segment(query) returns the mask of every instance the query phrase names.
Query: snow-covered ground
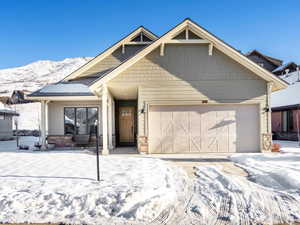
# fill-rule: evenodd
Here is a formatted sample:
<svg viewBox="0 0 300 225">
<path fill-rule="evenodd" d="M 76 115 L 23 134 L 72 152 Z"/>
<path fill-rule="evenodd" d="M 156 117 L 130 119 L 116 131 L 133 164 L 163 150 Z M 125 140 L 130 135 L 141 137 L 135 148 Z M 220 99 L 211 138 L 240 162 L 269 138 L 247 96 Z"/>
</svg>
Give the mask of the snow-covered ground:
<svg viewBox="0 0 300 225">
<path fill-rule="evenodd" d="M 245 177 L 229 174 L 223 171 L 221 166 L 199 166 L 195 168 L 196 178 L 190 178 L 179 168 L 161 160 L 148 157 L 134 157 L 110 156 L 100 157 L 100 183 L 96 181 L 96 159 L 95 155 L 80 151 L 53 151 L 49 152 L 17 151 L 13 141 L 0 142 L 0 222 L 30 222 L 34 223 L 59 222 L 75 224 L 150 224 L 155 225 L 162 224 L 171 225 L 175 224 L 179 225 L 196 224 L 202 225 L 223 224 L 233 225 L 256 224 L 292 224 L 300 221 L 300 154 L 288 153 L 248 154 L 237 154 L 229 157 L 235 164 L 248 172 L 249 177 Z M 30 137 L 22 137 L 20 142 L 31 145 L 37 139 Z"/>
<path fill-rule="evenodd" d="M 195 193 L 189 205 L 190 212 L 192 218 L 197 218 L 199 224 L 203 225 L 222 224 L 234 225 L 255 224 L 292 224 L 295 222 L 300 222 L 300 197 L 299 188 L 285 191 L 282 191 L 275 188 L 269 188 L 241 177 L 228 174 L 221 172 L 220 168 L 213 166 L 202 166 L 196 168 L 197 179 L 195 179 L 194 186 Z M 261 174 L 262 177 L 269 176 L 269 174 Z"/>
<path fill-rule="evenodd" d="M 286 141 L 274 140 L 273 143 L 276 143 L 280 145 L 280 152 L 285 153 L 300 153 L 300 147 L 299 142 L 293 141 Z"/>
<path fill-rule="evenodd" d="M 231 156 L 231 160 L 236 163 L 243 168 L 249 173 L 249 179 L 261 185 L 278 190 L 285 191 L 291 191 L 296 190 L 300 191 L 300 154 L 286 153 L 282 154 L 263 154 L 241 155 L 237 155 Z"/>
<path fill-rule="evenodd" d="M 185 189 L 186 175 L 181 169 L 172 168 L 169 164 L 157 159 L 142 158 L 100 157 L 100 182 L 96 182 L 96 155 L 72 151 L 66 152 L 4 152 L 0 153 L 0 223 L 15 223 L 30 222 L 34 223 L 61 222 L 69 224 L 100 224 L 104 219 L 137 221 L 144 222 L 153 220 L 164 210 L 177 204 L 179 197 Z"/>
</svg>

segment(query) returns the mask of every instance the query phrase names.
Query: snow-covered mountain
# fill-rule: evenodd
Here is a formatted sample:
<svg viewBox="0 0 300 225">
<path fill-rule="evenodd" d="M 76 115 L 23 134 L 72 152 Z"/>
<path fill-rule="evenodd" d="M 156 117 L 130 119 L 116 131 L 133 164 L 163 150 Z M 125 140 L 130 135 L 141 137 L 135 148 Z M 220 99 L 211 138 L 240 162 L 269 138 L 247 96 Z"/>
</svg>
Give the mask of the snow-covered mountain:
<svg viewBox="0 0 300 225">
<path fill-rule="evenodd" d="M 4 94 L 9 95 L 14 90 L 26 90 L 31 92 L 36 90 L 42 87 L 46 84 L 56 82 L 60 80 L 81 66 L 93 58 L 89 57 L 79 57 L 77 58 L 67 58 L 61 61 L 42 60 L 34 62 L 30 64 L 24 66 L 0 70 L 0 96 Z"/>
<path fill-rule="evenodd" d="M 79 57 L 77 58 L 67 58 L 61 61 L 40 60 L 24 66 L 20 67 L 6 69 L 0 70 L 0 96 L 10 97 L 14 90 L 20 90 L 30 92 L 32 92 L 42 87 L 47 84 L 59 81 L 72 72 L 93 58 L 89 57 Z M 19 129 L 34 130 L 39 129 L 40 123 L 40 103 L 36 103 L 20 104 L 10 105 L 6 106 L 19 113 L 18 121 L 18 125 Z"/>
</svg>

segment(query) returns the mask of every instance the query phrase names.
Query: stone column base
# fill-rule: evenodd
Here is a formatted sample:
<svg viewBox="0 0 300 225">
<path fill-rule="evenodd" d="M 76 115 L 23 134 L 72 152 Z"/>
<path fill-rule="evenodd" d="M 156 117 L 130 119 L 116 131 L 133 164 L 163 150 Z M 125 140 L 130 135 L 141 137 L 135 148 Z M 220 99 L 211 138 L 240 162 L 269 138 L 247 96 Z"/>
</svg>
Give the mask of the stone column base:
<svg viewBox="0 0 300 225">
<path fill-rule="evenodd" d="M 272 149 L 272 133 L 263 133 L 262 136 L 262 150 L 265 151 L 269 151 L 269 153 Z"/>
<path fill-rule="evenodd" d="M 138 151 L 141 153 L 149 153 L 148 148 L 148 138 L 145 136 L 139 136 L 138 139 Z"/>
</svg>

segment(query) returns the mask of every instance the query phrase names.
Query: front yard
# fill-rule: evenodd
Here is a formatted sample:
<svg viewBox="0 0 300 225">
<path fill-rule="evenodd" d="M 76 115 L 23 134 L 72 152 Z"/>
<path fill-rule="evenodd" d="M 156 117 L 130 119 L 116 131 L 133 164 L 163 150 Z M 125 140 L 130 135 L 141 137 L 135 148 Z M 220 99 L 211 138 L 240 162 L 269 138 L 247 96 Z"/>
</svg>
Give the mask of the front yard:
<svg viewBox="0 0 300 225">
<path fill-rule="evenodd" d="M 144 156 L 124 157 L 115 155 L 100 157 L 100 182 L 96 182 L 96 156 L 88 152 L 78 151 L 53 151 L 49 152 L 15 151 L 11 142 L 0 142 L 0 223 L 43 223 L 92 224 L 174 224 L 182 225 L 189 224 L 200 224 L 204 225 L 217 224 L 292 224 L 300 221 L 300 156 L 297 152 L 297 146 L 291 150 L 276 154 L 238 154 L 228 157 L 231 161 L 248 173 L 248 177 L 240 176 L 236 174 L 227 172 L 230 168 L 222 168 L 227 164 L 217 163 L 200 165 L 195 163 L 195 159 L 190 161 L 191 166 L 195 165 L 195 177 L 189 177 L 182 167 L 169 161 Z"/>
</svg>

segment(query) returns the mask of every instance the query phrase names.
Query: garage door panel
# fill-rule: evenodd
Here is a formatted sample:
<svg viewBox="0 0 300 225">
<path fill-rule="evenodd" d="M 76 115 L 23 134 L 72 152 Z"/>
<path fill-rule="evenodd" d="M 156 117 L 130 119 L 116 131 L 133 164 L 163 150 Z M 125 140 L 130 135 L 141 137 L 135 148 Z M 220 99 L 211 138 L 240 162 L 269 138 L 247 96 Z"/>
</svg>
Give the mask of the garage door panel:
<svg viewBox="0 0 300 225">
<path fill-rule="evenodd" d="M 151 145 L 150 145 L 152 153 L 162 153 L 161 138 L 159 137 L 153 137 L 152 135 L 151 140 Z"/>
<path fill-rule="evenodd" d="M 174 135 L 177 137 L 185 136 L 189 135 L 190 130 L 189 129 L 189 117 L 188 112 L 173 112 L 173 117 Z"/>
<path fill-rule="evenodd" d="M 217 152 L 217 138 L 216 119 L 216 112 L 214 111 L 209 111 L 204 113 L 203 123 L 202 123 L 204 127 L 204 146 L 206 150 L 203 151 L 212 152 Z"/>
<path fill-rule="evenodd" d="M 259 150 L 259 113 L 257 105 L 208 105 L 204 106 L 160 106 L 150 107 L 149 118 L 149 144 L 150 152 L 175 153 L 198 152 L 253 152 Z M 159 137 L 162 143 L 159 144 Z"/>
<path fill-rule="evenodd" d="M 200 111 L 196 112 L 197 111 L 191 111 L 192 112 L 189 112 L 190 121 L 189 119 L 190 133 L 190 152 L 197 152 L 201 151 L 201 113 Z"/>
<path fill-rule="evenodd" d="M 176 138 L 176 135 L 173 142 L 174 144 L 174 148 L 173 153 L 186 153 L 190 152 L 189 149 L 190 149 L 189 142 L 189 137 L 187 136 L 183 136 L 179 137 L 177 136 Z"/>
<path fill-rule="evenodd" d="M 172 112 L 160 112 L 160 121 L 159 121 L 161 125 L 161 132 L 160 132 L 162 136 L 171 136 L 175 135 L 173 133 L 173 123 Z"/>
<path fill-rule="evenodd" d="M 165 136 L 161 137 L 161 148 L 162 148 L 161 152 L 164 153 L 172 153 L 174 151 L 173 146 L 174 148 L 173 142 L 174 144 L 174 137 L 172 136 Z"/>
</svg>

